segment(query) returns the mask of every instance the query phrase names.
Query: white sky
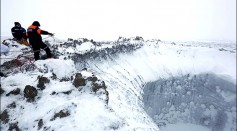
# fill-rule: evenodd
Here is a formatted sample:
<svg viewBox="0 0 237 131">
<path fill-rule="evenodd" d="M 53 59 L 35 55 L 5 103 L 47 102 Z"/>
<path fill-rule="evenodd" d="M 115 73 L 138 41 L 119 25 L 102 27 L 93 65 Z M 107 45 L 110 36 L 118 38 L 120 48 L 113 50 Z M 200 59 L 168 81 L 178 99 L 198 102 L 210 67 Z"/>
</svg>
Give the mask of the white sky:
<svg viewBox="0 0 237 131">
<path fill-rule="evenodd" d="M 41 25 L 41 29 L 54 33 L 59 38 L 63 37 L 66 38 L 79 38 L 84 37 L 97 40 L 115 40 L 120 36 L 130 37 L 133 36 L 141 36 L 146 39 L 157 38 L 163 40 L 227 40 L 236 41 L 236 0 L 1 0 L 1 35 L 11 35 L 10 31 L 16 21 L 20 22 L 25 29 L 35 20 L 39 21 Z"/>
</svg>

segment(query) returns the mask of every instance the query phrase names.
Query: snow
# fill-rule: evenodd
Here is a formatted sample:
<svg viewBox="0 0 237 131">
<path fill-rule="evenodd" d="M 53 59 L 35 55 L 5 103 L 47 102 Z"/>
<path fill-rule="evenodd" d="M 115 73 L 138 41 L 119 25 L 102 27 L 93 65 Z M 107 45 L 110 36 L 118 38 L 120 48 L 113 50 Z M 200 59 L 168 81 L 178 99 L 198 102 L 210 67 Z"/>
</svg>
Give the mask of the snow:
<svg viewBox="0 0 237 131">
<path fill-rule="evenodd" d="M 71 59 L 64 60 L 63 58 L 71 53 L 85 54 L 89 52 L 102 50 L 106 48 L 113 48 L 112 44 L 105 44 L 97 47 L 91 42 L 84 42 L 79 46 L 66 48 L 62 46 L 57 50 L 65 54 L 56 59 L 39 60 L 34 63 L 38 70 L 13 74 L 11 74 L 7 77 L 1 77 L 1 87 L 6 91 L 1 96 L 1 113 L 14 101 L 17 106 L 15 109 L 9 109 L 11 119 L 11 123 L 18 121 L 18 127 L 23 130 L 38 130 L 38 122 L 41 118 L 44 123 L 44 127 L 54 130 L 96 130 L 100 131 L 107 130 L 115 130 L 128 131 L 132 130 L 141 131 L 151 130 L 155 131 L 159 130 L 168 131 L 186 131 L 190 130 L 195 131 L 211 131 L 211 129 L 201 125 L 190 123 L 170 123 L 165 126 L 159 127 L 149 115 L 145 112 L 143 101 L 143 88 L 146 83 L 162 79 L 190 74 L 190 79 L 195 75 L 205 73 L 213 73 L 236 85 L 236 49 L 235 44 L 217 43 L 198 43 L 193 42 L 172 44 L 168 42 L 145 41 L 136 40 L 132 39 L 124 42 L 120 38 L 117 44 L 135 44 L 145 43 L 142 47 L 129 53 L 128 52 L 111 55 L 105 59 L 96 58 L 74 63 Z M 77 73 L 81 73 L 83 78 L 88 78 L 94 75 L 99 79 L 105 82 L 109 96 L 109 101 L 108 105 L 101 101 L 101 97 L 93 94 L 88 90 L 78 91 L 73 85 L 71 81 L 59 81 L 65 78 L 70 78 Z M 30 103 L 25 100 L 23 91 L 26 85 L 30 85 L 37 87 L 38 76 L 42 76 L 50 78 L 50 82 L 46 84 L 46 88 L 38 93 L 36 102 Z M 236 95 L 222 87 L 215 87 L 214 91 L 222 96 L 227 103 L 236 99 Z M 175 111 L 175 107 L 171 105 L 169 117 L 173 120 L 178 119 L 179 115 L 189 116 L 190 113 L 188 109 L 181 113 Z M 213 106 L 208 106 L 204 104 L 200 104 L 204 111 L 204 115 L 215 117 L 216 111 Z M 69 117 L 59 118 L 51 121 L 55 113 L 62 110 L 70 112 Z M 224 131 L 229 131 L 230 127 L 234 127 L 231 121 L 236 109 L 231 112 L 227 111 L 228 117 L 227 125 Z M 8 98 L 5 94 L 16 88 L 21 90 L 20 95 L 10 95 Z M 1 54 L 1 58 L 15 58 L 19 53 L 11 53 L 4 55 Z M 183 108 L 190 106 L 195 106 L 196 102 L 192 101 L 189 103 L 182 102 Z M 10 51 L 17 51 L 25 47 L 20 46 L 16 47 L 11 47 Z M 177 84 L 176 89 L 181 91 L 184 87 Z M 0 127 L 7 130 L 9 125 L 5 124 Z M 187 91 L 185 95 L 193 95 L 191 91 Z M 65 95 L 63 92 L 71 91 L 70 95 Z M 10 60 L 1 59 L 1 64 Z M 54 73 L 58 79 L 51 79 Z M 51 41 L 55 45 L 62 43 Z M 156 117 L 162 117 L 166 114 L 161 114 Z M 54 91 L 57 95 L 51 95 Z M 168 107 L 172 103 L 166 103 Z M 208 125 L 208 121 L 204 122 Z"/>
<path fill-rule="evenodd" d="M 211 131 L 211 130 L 205 127 L 193 124 L 181 123 L 177 123 L 175 124 L 171 124 L 166 127 L 167 128 L 162 129 L 162 131 Z"/>
<path fill-rule="evenodd" d="M 5 54 L 9 52 L 9 48 L 5 45 L 3 44 L 1 44 L 1 54 L 4 53 L 5 53 Z"/>
<path fill-rule="evenodd" d="M 119 118 L 114 113 L 107 109 L 104 103 L 97 97 L 92 94 L 88 93 L 78 93 L 74 86 L 68 82 L 60 82 L 56 80 L 53 81 L 51 80 L 46 89 L 39 92 L 41 94 L 36 103 L 27 103 L 23 98 L 19 97 L 11 96 L 10 99 L 7 97 L 1 97 L 1 110 L 5 109 L 9 103 L 15 101 L 16 105 L 23 108 L 17 108 L 16 112 L 11 112 L 11 116 L 17 116 L 17 120 L 21 120 L 18 125 L 21 129 L 37 130 L 37 120 L 42 119 L 48 122 L 43 126 L 50 127 L 55 130 L 94 130 L 94 129 L 101 130 L 110 130 L 110 128 L 115 128 L 121 124 L 122 126 L 124 122 Z M 73 73 L 74 69 L 71 61 L 64 61 L 55 59 L 47 59 L 49 60 L 35 62 L 38 68 L 42 69 L 47 68 L 50 72 L 43 75 L 45 76 L 50 76 L 51 73 L 54 73 L 58 76 L 62 78 L 68 75 Z M 37 76 L 44 74 L 37 72 L 33 72 L 38 75 L 23 74 L 20 73 L 6 78 L 1 78 L 2 82 L 2 86 L 4 90 L 8 92 L 12 90 L 15 85 L 23 91 L 26 83 L 32 85 L 36 87 L 37 82 L 34 82 L 37 80 Z M 67 119 L 63 118 L 61 119 L 57 118 L 56 120 L 52 121 L 53 113 L 58 112 L 63 109 L 68 110 L 71 114 Z M 83 77 L 88 77 L 93 74 L 89 72 L 83 71 L 82 74 L 86 76 Z M 62 92 L 68 91 L 72 90 L 72 94 L 69 96 L 63 94 Z M 60 95 L 51 95 L 55 91 Z M 30 125 L 36 125 L 34 126 L 28 126 Z M 5 126 L 2 127 L 5 128 Z"/>
<path fill-rule="evenodd" d="M 84 76 L 88 77 L 93 75 L 93 73 L 87 71 L 83 71 L 80 73 Z"/>
<path fill-rule="evenodd" d="M 96 47 L 90 42 L 86 42 L 84 43 L 83 43 L 79 46 L 76 47 L 77 51 L 78 52 L 82 54 L 83 54 L 94 49 Z"/>
<path fill-rule="evenodd" d="M 37 67 L 38 68 L 44 72 L 48 72 L 49 69 L 52 73 L 53 73 L 60 78 L 69 77 L 70 77 L 70 75 L 76 72 L 76 69 L 73 61 L 71 60 L 65 60 L 65 61 L 54 59 L 49 59 L 45 60 L 39 60 L 35 62 L 35 64 Z"/>
</svg>

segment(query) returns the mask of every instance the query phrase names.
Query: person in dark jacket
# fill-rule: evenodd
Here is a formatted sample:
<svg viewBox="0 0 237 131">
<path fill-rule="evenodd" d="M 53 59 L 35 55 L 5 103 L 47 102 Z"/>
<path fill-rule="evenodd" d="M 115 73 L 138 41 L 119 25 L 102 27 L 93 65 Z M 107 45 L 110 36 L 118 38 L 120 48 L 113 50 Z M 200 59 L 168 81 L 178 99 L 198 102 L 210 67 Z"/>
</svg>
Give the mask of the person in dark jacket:
<svg viewBox="0 0 237 131">
<path fill-rule="evenodd" d="M 17 41 L 17 42 L 26 46 L 29 46 L 28 41 L 27 43 L 26 31 L 22 26 L 21 28 L 21 24 L 18 22 L 13 23 L 16 25 L 11 29 L 11 31 L 14 38 L 12 39 L 16 41 Z"/>
<path fill-rule="evenodd" d="M 28 27 L 27 32 L 26 34 L 29 39 L 29 42 L 32 47 L 34 52 L 34 56 L 35 60 L 39 60 L 40 49 L 42 49 L 46 51 L 47 57 L 47 58 L 51 58 L 51 52 L 49 48 L 42 40 L 41 34 L 44 35 L 49 35 L 53 36 L 53 34 L 46 31 L 42 30 L 39 28 L 40 24 L 38 21 L 34 21 L 32 25 Z"/>
<path fill-rule="evenodd" d="M 14 22 L 15 26 L 11 29 L 12 34 L 14 38 L 15 39 L 19 41 L 23 39 L 22 38 L 26 40 L 26 31 L 22 26 L 21 28 L 21 24 L 18 22 Z"/>
</svg>

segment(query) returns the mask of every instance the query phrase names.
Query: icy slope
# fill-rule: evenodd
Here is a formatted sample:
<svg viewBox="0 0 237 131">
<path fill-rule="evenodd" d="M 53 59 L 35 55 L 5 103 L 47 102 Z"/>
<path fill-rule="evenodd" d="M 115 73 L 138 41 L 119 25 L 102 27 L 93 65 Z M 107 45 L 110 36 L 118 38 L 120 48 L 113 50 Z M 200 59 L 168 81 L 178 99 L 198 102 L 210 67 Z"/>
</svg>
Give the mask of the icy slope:
<svg viewBox="0 0 237 131">
<path fill-rule="evenodd" d="M 133 52 L 128 54 L 124 53 L 117 55 L 108 55 L 102 61 L 100 58 L 86 61 L 86 63 L 81 64 L 79 59 L 78 68 L 86 67 L 94 71 L 106 81 L 106 83 L 111 83 L 108 89 L 112 98 L 111 107 L 121 114 L 123 117 L 128 116 L 132 118 L 142 120 L 143 115 L 145 112 L 139 107 L 143 106 L 142 100 L 143 88 L 145 84 L 151 81 L 162 80 L 168 83 L 171 76 L 173 78 L 189 75 L 192 80 L 192 76 L 203 74 L 214 74 L 223 79 L 222 81 L 216 79 L 220 83 L 213 85 L 211 79 L 215 79 L 214 77 L 209 77 L 210 85 L 208 81 L 193 80 L 202 83 L 202 84 L 196 84 L 196 89 L 203 84 L 207 86 L 200 90 L 197 94 L 190 89 L 185 89 L 187 94 L 183 94 L 195 98 L 193 102 L 188 96 L 178 100 L 181 100 L 179 107 L 183 104 L 189 105 L 190 103 L 195 105 L 195 110 L 200 110 L 201 112 L 195 111 L 190 113 L 196 113 L 196 115 L 188 114 L 189 113 L 184 111 L 191 109 L 186 106 L 183 107 L 184 114 L 180 115 L 182 110 L 172 109 L 172 103 L 166 102 L 165 97 L 169 97 L 169 100 L 178 98 L 171 95 L 164 95 L 162 99 L 153 89 L 153 93 L 145 94 L 145 102 L 150 102 L 145 104 L 146 111 L 149 111 L 149 105 L 154 108 L 148 114 L 154 119 L 163 113 L 167 113 L 165 110 L 170 110 L 164 120 L 156 121 L 157 125 L 167 124 L 172 123 L 181 122 L 198 124 L 206 126 L 213 130 L 219 128 L 219 130 L 232 130 L 236 128 L 236 123 L 234 122 L 236 118 L 236 103 L 236 87 L 236 53 L 235 44 L 227 43 L 197 43 L 193 42 L 180 44 L 160 42 L 157 45 L 157 41 L 146 41 L 142 47 Z M 174 85 L 174 88 L 170 88 L 171 85 L 163 86 L 165 94 L 181 93 L 175 90 L 183 85 L 178 84 L 187 78 L 182 78 L 181 77 L 181 81 L 179 80 L 177 85 Z M 210 120 L 201 120 L 204 119 L 208 119 L 212 113 L 212 117 L 219 117 L 224 116 L 229 117 L 220 122 L 218 118 L 214 118 Z M 201 117 L 193 118 L 201 113 L 206 115 Z M 203 108 L 202 112 L 197 106 L 208 106 Z M 156 112 L 163 108 L 164 112 Z M 155 100 L 152 95 L 158 95 Z M 202 94 L 204 98 L 197 98 Z M 153 86 L 153 88 L 159 88 L 159 86 Z M 205 123 L 199 123 L 199 121 L 203 121 Z M 130 41 L 128 42 L 131 44 L 134 42 Z M 211 106 L 215 104 L 215 108 Z M 214 113 L 218 111 L 218 115 Z M 215 124 L 219 124 L 219 126 L 213 125 Z M 190 120 L 183 121 L 189 118 Z M 141 122 L 146 124 L 146 121 Z"/>
<path fill-rule="evenodd" d="M 178 43 L 162 42 L 158 40 L 153 40 L 145 41 L 139 37 L 127 39 L 125 38 L 120 38 L 116 41 L 112 42 L 95 42 L 87 39 L 69 40 L 65 42 L 49 40 L 52 50 L 60 60 L 54 60 L 38 61 L 34 63 L 37 68 L 26 71 L 22 71 L 25 73 L 17 73 L 1 79 L 2 88 L 6 91 L 0 96 L 6 101 L 1 108 L 2 115 L 6 109 L 9 116 L 9 121 L 1 127 L 8 129 L 10 124 L 14 127 L 16 124 L 21 129 L 25 129 L 37 130 L 43 121 L 44 124 L 40 130 L 46 129 L 65 130 L 63 129 L 79 130 L 158 130 L 159 123 L 147 111 L 146 102 L 144 107 L 143 91 L 148 83 L 159 80 L 169 80 L 170 77 L 174 77 L 190 75 L 192 76 L 204 73 L 215 74 L 230 82 L 235 84 L 236 76 L 236 49 L 234 44 L 218 43 L 208 43 L 186 42 Z M 83 75 L 84 79 L 89 79 L 91 72 L 101 81 L 104 81 L 108 94 L 108 105 L 106 105 L 106 95 L 94 93 L 89 82 L 87 86 L 90 90 L 78 90 L 72 83 L 76 76 L 75 74 L 82 71 L 88 75 Z M 38 99 L 33 103 L 27 103 L 23 92 L 25 85 L 37 86 L 37 78 L 40 74 L 50 79 L 44 90 L 39 92 Z M 33 109 L 39 112 L 31 114 L 33 119 L 27 124 L 16 117 L 13 112 L 19 113 L 19 118 L 29 120 L 28 111 Z M 19 86 L 20 90 L 20 94 L 7 96 L 5 95 Z M 231 97 L 226 96 L 231 101 L 237 97 L 232 92 L 237 89 L 232 89 L 230 93 Z M 18 100 L 15 109 L 8 108 L 12 101 Z M 66 117 L 53 119 L 56 114 L 60 112 Z M 25 80 L 15 84 L 10 84 L 18 80 L 20 75 Z M 53 81 L 53 73 L 60 78 Z M 72 59 L 75 63 L 75 65 L 71 63 L 68 59 Z M 221 87 L 220 91 L 226 97 L 225 93 Z M 69 96 L 63 93 L 70 91 Z M 163 108 L 167 109 L 171 106 L 168 105 Z M 27 111 L 21 108 L 22 107 L 27 108 Z M 8 102 L 9 96 L 12 100 Z M 173 93 L 172 90 L 166 93 Z M 163 103 L 156 103 L 158 106 Z M 56 102 L 56 106 L 51 104 Z M 233 109 L 234 114 L 237 109 Z M 168 121 L 167 124 L 173 123 Z M 229 123 L 233 127 L 233 123 Z M 2 57 L 9 57 L 7 55 Z M 199 124 L 194 122 L 190 123 Z"/>
</svg>

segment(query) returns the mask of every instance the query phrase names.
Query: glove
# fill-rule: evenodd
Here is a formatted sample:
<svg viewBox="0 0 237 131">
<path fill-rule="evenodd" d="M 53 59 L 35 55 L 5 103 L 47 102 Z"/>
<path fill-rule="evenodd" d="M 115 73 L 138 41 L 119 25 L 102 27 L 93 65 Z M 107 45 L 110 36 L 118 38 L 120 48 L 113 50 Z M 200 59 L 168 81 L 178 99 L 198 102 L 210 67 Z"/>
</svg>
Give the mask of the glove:
<svg viewBox="0 0 237 131">
<path fill-rule="evenodd" d="M 53 33 L 49 33 L 50 36 L 54 36 L 54 34 Z"/>
</svg>

